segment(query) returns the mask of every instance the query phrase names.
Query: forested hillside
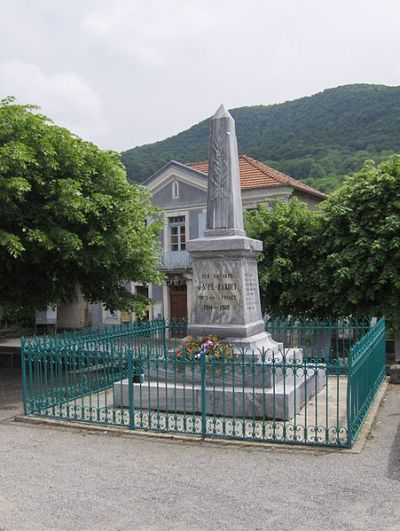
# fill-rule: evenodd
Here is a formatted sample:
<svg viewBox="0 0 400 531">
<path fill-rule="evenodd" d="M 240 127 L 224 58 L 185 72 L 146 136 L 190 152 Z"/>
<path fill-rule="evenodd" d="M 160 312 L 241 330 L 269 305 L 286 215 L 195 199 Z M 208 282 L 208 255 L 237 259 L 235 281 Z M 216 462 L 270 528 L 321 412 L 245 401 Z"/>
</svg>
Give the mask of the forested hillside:
<svg viewBox="0 0 400 531">
<path fill-rule="evenodd" d="M 275 105 L 244 107 L 230 110 L 235 120 L 240 154 L 246 154 L 268 164 L 324 191 L 330 191 L 336 187 L 344 175 L 359 168 L 365 159 L 371 158 L 379 161 L 394 153 L 400 153 L 400 87 L 360 84 L 329 89 L 315 95 Z M 122 153 L 121 158 L 127 169 L 129 180 L 142 182 L 169 160 L 174 159 L 181 162 L 192 162 L 206 159 L 209 128 L 208 119 L 179 134 L 162 141 L 134 148 Z"/>
</svg>

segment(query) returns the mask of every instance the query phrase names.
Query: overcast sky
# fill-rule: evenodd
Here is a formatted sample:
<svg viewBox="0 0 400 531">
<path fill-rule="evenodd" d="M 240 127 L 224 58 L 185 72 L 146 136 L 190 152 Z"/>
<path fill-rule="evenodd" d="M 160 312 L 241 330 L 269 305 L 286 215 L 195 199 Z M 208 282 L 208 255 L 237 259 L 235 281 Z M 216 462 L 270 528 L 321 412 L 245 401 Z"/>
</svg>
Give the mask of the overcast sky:
<svg viewBox="0 0 400 531">
<path fill-rule="evenodd" d="M 121 150 L 171 136 L 210 116 L 222 101 L 229 108 L 248 105 L 276 103 L 315 93 L 329 87 L 358 82 L 400 85 L 400 0 L 53 0 L 2 0 L 0 14 L 0 98 L 14 94 L 20 103 L 35 103 L 57 123 L 106 148 Z"/>
</svg>

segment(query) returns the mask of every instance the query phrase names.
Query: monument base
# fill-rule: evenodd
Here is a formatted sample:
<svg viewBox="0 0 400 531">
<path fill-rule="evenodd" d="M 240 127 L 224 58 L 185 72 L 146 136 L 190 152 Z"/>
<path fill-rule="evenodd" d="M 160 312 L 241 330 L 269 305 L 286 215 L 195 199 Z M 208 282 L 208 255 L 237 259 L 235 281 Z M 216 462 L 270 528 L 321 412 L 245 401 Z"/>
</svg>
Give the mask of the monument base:
<svg viewBox="0 0 400 531">
<path fill-rule="evenodd" d="M 237 324 L 233 326 L 228 324 L 197 324 L 189 323 L 188 328 L 188 335 L 197 336 L 205 336 L 212 334 L 224 339 L 225 342 L 230 342 L 235 343 L 241 340 L 241 338 L 246 339 L 261 334 L 265 329 L 264 321 L 261 318 L 260 320 L 246 324 Z"/>
<path fill-rule="evenodd" d="M 270 358 L 279 356 L 282 357 L 283 349 L 283 343 L 281 343 L 274 341 L 269 333 L 263 331 L 263 332 L 247 337 L 240 338 L 236 337 L 228 337 L 223 340 L 227 343 L 232 343 L 235 352 L 239 354 L 243 352 L 250 355 L 254 355 L 259 357 Z"/>
<path fill-rule="evenodd" d="M 145 382 L 132 384 L 133 407 L 143 410 L 180 412 L 190 416 L 200 414 L 204 398 L 206 406 L 206 414 L 210 416 L 264 418 L 288 421 L 298 414 L 308 400 L 322 389 L 326 382 L 326 372 L 324 368 L 315 364 L 308 365 L 303 362 L 303 352 L 299 349 L 287 349 L 284 354 L 280 352 L 272 357 L 265 356 L 265 362 L 241 366 L 240 363 L 231 367 L 228 362 L 220 366 L 214 364 L 206 365 L 205 371 L 191 362 L 182 362 L 166 358 L 153 361 L 151 366 L 144 369 Z M 115 383 L 113 387 L 114 407 L 129 407 L 129 387 L 128 378 Z M 202 399 L 202 388 L 205 392 Z"/>
<path fill-rule="evenodd" d="M 277 383 L 274 387 L 266 389 L 262 388 L 244 387 L 239 388 L 216 386 L 205 386 L 206 415 L 217 416 L 228 418 L 239 417 L 288 421 L 300 412 L 306 402 L 322 389 L 326 381 L 325 371 L 317 369 L 314 373 L 296 381 L 293 376 Z M 183 413 L 188 416 L 202 414 L 202 386 L 197 384 L 190 387 L 181 383 L 161 382 L 151 381 L 140 384 L 133 383 L 133 407 L 143 410 Z M 129 390 L 128 379 L 114 383 L 114 408 L 124 408 L 129 406 Z"/>
<path fill-rule="evenodd" d="M 194 336 L 201 337 L 206 336 L 210 334 L 214 334 L 218 337 L 224 336 L 223 343 L 228 343 L 233 345 L 234 354 L 244 354 L 260 359 L 258 360 L 275 358 L 276 362 L 278 362 L 278 356 L 282 360 L 283 344 L 273 340 L 270 334 L 264 331 L 256 334 L 242 337 L 231 336 L 231 337 L 222 335 L 218 326 L 205 329 L 201 327 L 193 326 L 189 328 L 189 334 Z M 264 329 L 264 324 L 262 321 L 263 327 Z"/>
</svg>

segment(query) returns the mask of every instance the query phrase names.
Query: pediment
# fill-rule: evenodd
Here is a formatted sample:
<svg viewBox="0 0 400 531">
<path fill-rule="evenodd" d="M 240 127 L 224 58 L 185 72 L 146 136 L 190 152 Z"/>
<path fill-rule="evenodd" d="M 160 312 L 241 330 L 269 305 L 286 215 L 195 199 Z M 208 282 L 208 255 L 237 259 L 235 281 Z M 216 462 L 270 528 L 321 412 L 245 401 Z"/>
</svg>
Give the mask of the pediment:
<svg viewBox="0 0 400 531">
<path fill-rule="evenodd" d="M 170 161 L 153 175 L 143 183 L 149 190 L 155 193 L 176 180 L 203 191 L 207 192 L 207 179 L 204 174 L 185 165 L 175 161 Z"/>
</svg>

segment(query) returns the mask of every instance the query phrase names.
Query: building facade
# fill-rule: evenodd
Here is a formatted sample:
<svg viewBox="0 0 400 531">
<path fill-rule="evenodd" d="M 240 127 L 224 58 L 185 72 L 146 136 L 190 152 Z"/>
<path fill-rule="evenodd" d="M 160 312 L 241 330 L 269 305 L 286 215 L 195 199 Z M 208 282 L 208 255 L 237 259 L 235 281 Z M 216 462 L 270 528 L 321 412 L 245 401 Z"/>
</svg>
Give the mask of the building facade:
<svg viewBox="0 0 400 531">
<path fill-rule="evenodd" d="M 86 301 L 78 289 L 72 302 L 60 304 L 55 307 L 49 306 L 45 311 L 37 312 L 35 322 L 37 332 L 47 332 L 51 333 L 57 330 L 68 330 L 119 324 L 135 320 L 135 315 L 130 312 L 113 311 L 106 309 L 102 303 L 98 303 L 92 304 Z M 132 293 L 147 294 L 148 288 L 140 286 L 135 286 L 134 283 L 128 282 L 127 289 Z"/>
<path fill-rule="evenodd" d="M 161 286 L 149 285 L 147 295 L 155 302 L 150 309 L 150 318 L 159 318 L 163 317 L 167 319 L 187 317 L 190 313 L 192 268 L 189 254 L 186 248 L 186 241 L 203 236 L 206 225 L 207 181 L 208 162 L 202 162 L 187 164 L 171 161 L 149 178 L 144 184 L 152 192 L 153 204 L 163 210 L 165 223 L 160 239 L 162 250 L 160 264 L 160 269 L 166 274 L 166 282 Z M 304 202 L 313 210 L 317 209 L 319 203 L 327 197 L 325 194 L 298 181 L 258 161 L 244 155 L 239 157 L 242 198 L 242 205 L 244 210 L 255 208 L 261 204 L 271 204 L 274 200 L 289 201 L 295 197 Z"/>
<path fill-rule="evenodd" d="M 190 257 L 185 245 L 188 240 L 203 236 L 206 224 L 207 184 L 208 162 L 202 162 L 187 164 L 171 161 L 149 178 L 144 184 L 152 193 L 152 203 L 164 212 L 164 227 L 160 237 L 161 254 L 160 259 L 160 268 L 165 274 L 166 280 L 163 285 L 142 286 L 127 281 L 127 290 L 150 298 L 154 302 L 149 308 L 147 317 L 151 319 L 164 318 L 186 318 L 190 312 L 192 279 L 192 270 Z M 242 205 L 244 210 L 255 208 L 260 204 L 270 204 L 275 201 L 289 201 L 295 197 L 304 202 L 313 210 L 317 209 L 319 203 L 327 197 L 324 193 L 314 189 L 258 161 L 246 156 L 239 156 L 239 165 L 241 181 Z M 74 302 L 59 306 L 37 314 L 36 324 L 46 330 L 61 329 L 76 329 L 93 326 L 111 325 L 135 320 L 135 314 L 106 310 L 101 303 L 89 304 L 78 291 Z"/>
</svg>

